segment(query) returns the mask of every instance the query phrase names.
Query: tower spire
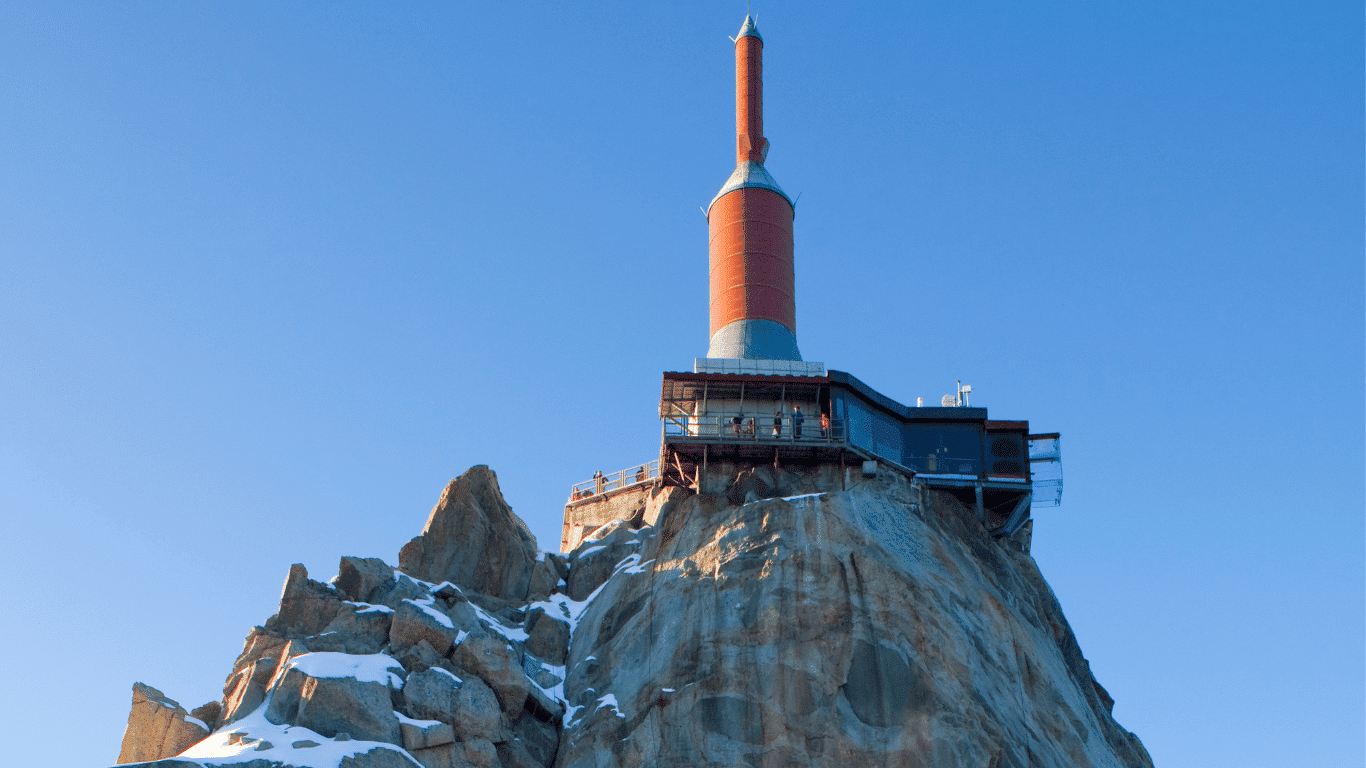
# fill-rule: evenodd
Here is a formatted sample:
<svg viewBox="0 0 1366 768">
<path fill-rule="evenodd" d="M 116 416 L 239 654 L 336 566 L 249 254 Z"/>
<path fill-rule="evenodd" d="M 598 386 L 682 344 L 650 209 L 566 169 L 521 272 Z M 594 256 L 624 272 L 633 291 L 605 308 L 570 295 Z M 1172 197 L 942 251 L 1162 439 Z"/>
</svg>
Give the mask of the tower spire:
<svg viewBox="0 0 1366 768">
<path fill-rule="evenodd" d="M 737 165 L 747 161 L 763 164 L 767 154 L 768 143 L 763 134 L 762 38 L 752 17 L 747 15 L 743 25 L 735 40 L 736 66 L 736 101 Z"/>
<path fill-rule="evenodd" d="M 748 14 L 735 41 L 737 167 L 707 209 L 709 229 L 710 343 L 707 357 L 801 361 L 795 336 L 795 314 L 793 258 L 793 204 L 764 167 L 770 145 L 763 132 L 762 40 L 753 17 Z"/>
</svg>

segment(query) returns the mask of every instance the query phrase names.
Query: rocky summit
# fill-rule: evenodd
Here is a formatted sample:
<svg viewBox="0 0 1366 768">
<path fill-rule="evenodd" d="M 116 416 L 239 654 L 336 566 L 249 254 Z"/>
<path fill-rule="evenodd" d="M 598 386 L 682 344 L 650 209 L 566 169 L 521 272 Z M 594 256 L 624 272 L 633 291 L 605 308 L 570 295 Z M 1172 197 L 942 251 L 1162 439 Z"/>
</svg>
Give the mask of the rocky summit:
<svg viewBox="0 0 1366 768">
<path fill-rule="evenodd" d="M 959 501 L 892 472 L 856 481 L 828 469 L 721 468 L 705 477 L 700 492 L 659 486 L 635 517 L 601 526 L 568 555 L 544 552 L 504 501 L 493 471 L 480 465 L 450 483 L 421 534 L 399 552 L 397 569 L 378 559 L 344 557 L 330 583 L 314 582 L 301 564 L 289 568 L 278 613 L 250 631 L 228 675 L 222 699 L 189 712 L 154 689 L 137 683 L 119 762 L 166 768 L 391 768 L 460 768 L 748 766 L 899 766 L 933 768 L 1067 768 L 1152 766 L 1140 741 L 1111 718 L 1112 700 L 1094 677 L 1051 591 L 1028 553 L 1028 530 L 996 540 Z"/>
</svg>

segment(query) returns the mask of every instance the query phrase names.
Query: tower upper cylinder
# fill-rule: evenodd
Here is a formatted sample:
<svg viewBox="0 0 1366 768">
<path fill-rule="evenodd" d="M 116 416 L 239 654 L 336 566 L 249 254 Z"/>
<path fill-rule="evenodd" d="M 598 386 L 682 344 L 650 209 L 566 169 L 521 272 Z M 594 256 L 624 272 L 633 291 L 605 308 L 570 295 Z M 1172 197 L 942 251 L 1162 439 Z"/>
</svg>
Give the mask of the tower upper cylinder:
<svg viewBox="0 0 1366 768">
<path fill-rule="evenodd" d="M 737 168 L 708 208 L 709 240 L 710 357 L 787 360 L 801 361 L 795 338 L 795 296 L 793 258 L 793 205 L 763 166 L 769 143 L 763 135 L 762 100 L 762 40 L 752 19 L 748 16 L 735 43 Z"/>
</svg>

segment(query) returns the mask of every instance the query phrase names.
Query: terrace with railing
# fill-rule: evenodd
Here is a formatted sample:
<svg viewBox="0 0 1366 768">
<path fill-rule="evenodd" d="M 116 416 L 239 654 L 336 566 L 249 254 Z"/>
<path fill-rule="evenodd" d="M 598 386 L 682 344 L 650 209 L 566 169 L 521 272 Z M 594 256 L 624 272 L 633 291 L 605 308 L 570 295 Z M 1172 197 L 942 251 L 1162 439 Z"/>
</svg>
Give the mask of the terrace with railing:
<svg viewBox="0 0 1366 768">
<path fill-rule="evenodd" d="M 843 420 L 819 416 L 815 418 L 804 416 L 799 419 L 789 416 L 766 415 L 736 411 L 725 411 L 704 416 L 695 416 L 677 413 L 667 413 L 662 421 L 664 438 L 687 438 L 689 442 L 712 443 L 784 443 L 809 445 L 845 443 L 845 425 Z"/>
<path fill-rule="evenodd" d="M 595 477 L 572 486 L 569 503 L 595 498 L 600 498 L 613 492 L 647 484 L 660 477 L 659 463 L 657 459 L 604 475 L 600 473 Z"/>
</svg>

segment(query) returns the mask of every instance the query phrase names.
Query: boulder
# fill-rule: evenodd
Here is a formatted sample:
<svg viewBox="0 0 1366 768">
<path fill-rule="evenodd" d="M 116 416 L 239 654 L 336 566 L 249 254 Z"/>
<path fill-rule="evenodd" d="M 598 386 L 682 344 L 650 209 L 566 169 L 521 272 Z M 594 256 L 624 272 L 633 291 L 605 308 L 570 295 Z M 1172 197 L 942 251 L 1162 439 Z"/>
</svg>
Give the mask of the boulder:
<svg viewBox="0 0 1366 768">
<path fill-rule="evenodd" d="M 411 751 L 453 743 L 455 739 L 455 732 L 450 724 L 434 720 L 421 720 L 400 717 L 400 728 L 402 735 L 402 742 L 405 749 Z"/>
<path fill-rule="evenodd" d="M 149 761 L 176 756 L 209 735 L 209 731 L 196 722 L 186 720 L 189 714 L 176 702 L 168 698 L 160 691 L 139 682 L 133 685 L 132 704 L 117 763 L 122 764 Z"/>
<path fill-rule="evenodd" d="M 191 717 L 201 721 L 210 732 L 215 731 L 220 723 L 222 715 L 222 704 L 218 701 L 211 701 L 195 709 L 190 712 Z"/>
<path fill-rule="evenodd" d="M 448 654 L 459 634 L 453 623 L 446 615 L 430 605 L 420 604 L 412 600 L 403 600 L 394 613 L 389 631 L 390 645 L 398 652 L 421 641 L 425 641 L 440 655 Z"/>
<path fill-rule="evenodd" d="M 304 727 L 331 738 L 343 732 L 356 739 L 400 744 L 402 737 L 392 704 L 391 689 L 401 687 L 403 681 L 390 671 L 388 680 L 380 682 L 373 673 L 374 668 L 402 669 L 397 662 L 382 655 L 364 657 L 333 653 L 316 653 L 302 656 L 285 665 L 272 684 L 271 699 L 265 715 L 267 720 L 278 725 L 287 724 Z M 367 664 L 370 674 L 353 672 L 358 664 Z"/>
<path fill-rule="evenodd" d="M 416 645 L 408 646 L 393 654 L 408 673 L 419 673 L 434 667 L 446 669 L 451 672 L 455 672 L 454 667 L 449 660 L 435 651 L 427 641 L 420 639 Z"/>
<path fill-rule="evenodd" d="M 506 738 L 505 720 L 498 700 L 494 692 L 479 677 L 469 676 L 457 692 L 454 701 L 454 729 L 461 739 L 466 742 L 478 739 L 486 739 L 491 742 L 501 741 Z"/>
<path fill-rule="evenodd" d="M 331 651 L 362 655 L 379 653 L 388 641 L 393 612 L 382 606 L 360 606 L 344 604 L 336 616 L 320 634 L 308 637 L 305 641 L 309 649 L 317 651 Z"/>
<path fill-rule="evenodd" d="M 463 757 L 466 765 L 472 768 L 505 768 L 500 761 L 500 753 L 492 742 L 486 739 L 474 739 L 464 743 Z"/>
<path fill-rule="evenodd" d="M 395 573 L 393 577 L 387 582 L 382 583 L 371 592 L 371 602 L 397 610 L 404 600 L 426 600 L 431 599 L 432 595 L 427 587 L 402 573 Z"/>
<path fill-rule="evenodd" d="M 484 631 L 483 625 L 472 604 L 463 598 L 452 602 L 445 612 L 455 628 L 472 634 Z"/>
<path fill-rule="evenodd" d="M 521 711 L 533 685 L 504 637 L 484 634 L 470 636 L 456 646 L 450 658 L 458 667 L 470 671 L 487 683 L 496 695 L 503 711 L 514 717 Z"/>
<path fill-rule="evenodd" d="M 564 666 L 567 654 L 570 637 L 570 628 L 567 622 L 547 614 L 545 610 L 539 607 L 531 610 L 526 617 L 525 627 L 528 637 L 524 644 L 526 650 L 554 666 Z"/>
<path fill-rule="evenodd" d="M 504 500 L 495 473 L 486 466 L 480 465 L 472 468 L 450 483 L 430 515 L 422 534 L 403 547 L 399 555 L 399 566 L 402 571 L 429 582 L 449 581 L 465 589 L 500 598 L 524 600 L 538 549 L 533 536 Z"/>
<path fill-rule="evenodd" d="M 442 722 L 449 725 L 454 723 L 454 716 L 456 705 L 456 696 L 465 681 L 461 678 L 439 667 L 434 667 L 409 676 L 404 687 L 404 697 L 408 714 L 412 718 Z"/>
<path fill-rule="evenodd" d="M 342 599 L 337 592 L 327 585 L 309 579 L 307 569 L 301 564 L 293 564 L 283 587 L 279 612 L 265 623 L 265 629 L 277 634 L 289 637 L 303 637 L 321 633 L 343 607 Z"/>
<path fill-rule="evenodd" d="M 374 590 L 392 580 L 394 575 L 394 569 L 379 558 L 361 558 L 345 556 L 341 558 L 335 586 L 347 599 L 358 602 L 371 602 L 370 596 Z"/>
</svg>

